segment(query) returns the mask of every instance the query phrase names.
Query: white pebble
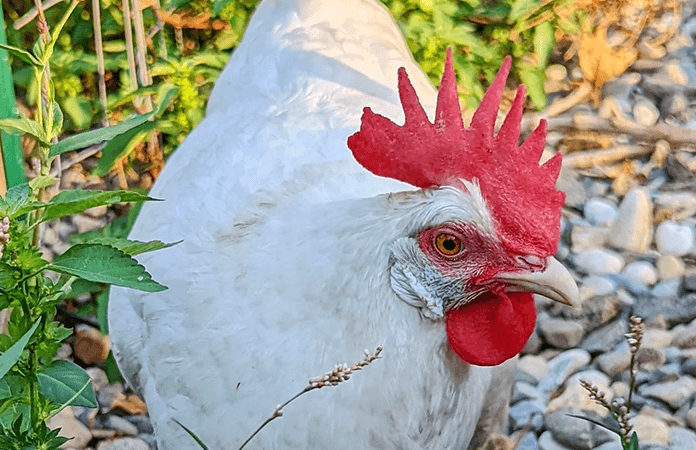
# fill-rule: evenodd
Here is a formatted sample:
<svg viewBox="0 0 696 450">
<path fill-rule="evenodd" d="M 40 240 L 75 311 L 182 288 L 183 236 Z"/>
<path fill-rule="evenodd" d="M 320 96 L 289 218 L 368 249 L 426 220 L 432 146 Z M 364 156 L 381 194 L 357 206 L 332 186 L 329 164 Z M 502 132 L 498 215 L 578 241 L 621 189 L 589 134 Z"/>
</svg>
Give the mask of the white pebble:
<svg viewBox="0 0 696 450">
<path fill-rule="evenodd" d="M 646 286 L 650 286 L 656 283 L 658 278 L 656 270 L 651 263 L 644 261 L 636 261 L 627 265 L 622 272 L 624 276 L 639 282 Z"/>
<path fill-rule="evenodd" d="M 587 274 L 602 275 L 619 273 L 624 265 L 624 260 L 621 255 L 613 251 L 605 249 L 591 249 L 578 252 L 575 257 L 575 264 L 579 270 Z"/>
<path fill-rule="evenodd" d="M 648 194 L 644 189 L 633 189 L 625 196 L 620 205 L 619 209 L 619 213 L 612 227 L 610 240 L 613 246 L 617 248 L 634 252 L 642 252 L 646 251 L 649 245 L 652 231 L 652 203 Z"/>
<path fill-rule="evenodd" d="M 682 256 L 688 253 L 694 244 L 694 230 L 688 225 L 675 223 L 670 221 L 664 221 L 657 227 L 655 241 L 658 251 L 663 254 L 668 254 L 678 256 Z"/>
<path fill-rule="evenodd" d="M 607 200 L 600 198 L 591 198 L 585 203 L 583 211 L 585 219 L 593 225 L 609 225 L 615 220 L 618 214 L 618 209 L 614 204 Z"/>
</svg>

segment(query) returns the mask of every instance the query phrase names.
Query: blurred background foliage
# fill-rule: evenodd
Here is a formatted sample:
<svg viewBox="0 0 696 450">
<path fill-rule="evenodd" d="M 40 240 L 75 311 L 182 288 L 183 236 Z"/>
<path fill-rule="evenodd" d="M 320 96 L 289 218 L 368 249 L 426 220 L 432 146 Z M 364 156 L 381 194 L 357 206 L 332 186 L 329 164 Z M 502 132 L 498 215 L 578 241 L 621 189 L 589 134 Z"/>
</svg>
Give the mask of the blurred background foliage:
<svg viewBox="0 0 696 450">
<path fill-rule="evenodd" d="M 50 65 L 57 98 L 66 116 L 65 134 L 69 134 L 111 123 L 118 123 L 131 114 L 147 112 L 147 103 L 142 98 L 152 97 L 151 104 L 171 90 L 177 90 L 174 100 L 157 118 L 154 141 L 151 131 L 133 134 L 125 144 L 125 150 L 109 156 L 112 160 L 100 162 L 101 169 L 125 162 L 130 167 L 134 161 L 141 161 L 141 170 L 154 170 L 153 180 L 165 156 L 174 150 L 202 119 L 206 102 L 214 82 L 240 39 L 258 0 L 149 0 L 131 1 L 131 8 L 139 4 L 142 9 L 142 29 L 146 38 L 146 64 L 151 82 L 141 79 L 138 84 L 126 51 L 127 43 L 123 9 L 129 4 L 120 0 L 103 0 L 96 2 L 81 2 L 65 27 Z M 544 91 L 545 71 L 556 43 L 563 33 L 578 34 L 582 29 L 585 13 L 573 7 L 573 0 L 382 0 L 397 21 L 415 58 L 434 83 L 438 86 L 446 47 L 452 46 L 462 101 L 468 109 L 474 108 L 506 55 L 512 55 L 515 79 L 526 84 L 533 106 L 541 110 L 547 105 Z M 28 21 L 25 16 L 34 8 L 35 0 L 2 0 L 9 44 L 23 48 L 31 48 L 39 37 L 35 21 Z M 32 70 L 19 60 L 13 60 L 12 67 L 19 105 L 24 114 L 30 115 L 36 99 L 36 84 Z M 98 89 L 97 60 L 93 22 L 95 3 L 100 5 L 106 92 L 106 112 L 102 112 Z M 45 10 L 48 24 L 56 23 L 67 3 L 53 0 L 43 4 L 58 4 Z"/>
</svg>

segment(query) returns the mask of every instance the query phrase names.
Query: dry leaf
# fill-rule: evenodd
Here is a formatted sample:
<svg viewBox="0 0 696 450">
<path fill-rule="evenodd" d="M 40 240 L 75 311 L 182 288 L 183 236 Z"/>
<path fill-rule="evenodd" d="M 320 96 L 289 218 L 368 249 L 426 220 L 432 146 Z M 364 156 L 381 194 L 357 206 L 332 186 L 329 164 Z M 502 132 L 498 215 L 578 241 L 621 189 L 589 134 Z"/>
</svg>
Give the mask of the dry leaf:
<svg viewBox="0 0 696 450">
<path fill-rule="evenodd" d="M 108 336 L 104 336 L 97 329 L 84 325 L 76 327 L 76 341 L 74 345 L 75 356 L 86 364 L 91 365 L 105 360 L 109 354 L 110 348 L 110 342 Z"/>
<path fill-rule="evenodd" d="M 132 415 L 141 414 L 147 414 L 147 408 L 144 402 L 138 396 L 134 394 L 130 394 L 126 395 L 122 393 L 116 397 L 112 403 L 111 408 L 114 409 L 118 409 L 122 410 L 127 413 Z"/>
<path fill-rule="evenodd" d="M 210 13 L 206 12 L 193 16 L 186 14 L 179 14 L 158 10 L 156 10 L 157 17 L 163 22 L 172 26 L 175 28 L 186 29 L 192 29 L 205 30 L 212 29 L 214 30 L 229 29 L 230 26 L 228 22 L 223 20 L 210 20 Z"/>
<path fill-rule="evenodd" d="M 605 82 L 610 80 L 623 73 L 636 60 L 638 52 L 634 49 L 624 49 L 614 50 L 607 44 L 606 37 L 606 26 L 598 26 L 594 34 L 583 34 L 580 38 L 580 45 L 578 50 L 579 64 L 585 78 L 589 81 L 593 82 L 596 87 L 601 87 Z"/>
</svg>

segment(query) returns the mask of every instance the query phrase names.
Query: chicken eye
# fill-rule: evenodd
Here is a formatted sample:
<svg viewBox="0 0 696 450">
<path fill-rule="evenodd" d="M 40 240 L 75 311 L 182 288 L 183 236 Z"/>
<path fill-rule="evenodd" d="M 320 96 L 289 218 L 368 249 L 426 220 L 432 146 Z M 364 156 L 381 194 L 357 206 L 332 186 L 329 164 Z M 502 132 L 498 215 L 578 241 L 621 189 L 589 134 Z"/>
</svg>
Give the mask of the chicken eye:
<svg viewBox="0 0 696 450">
<path fill-rule="evenodd" d="M 435 239 L 435 245 L 438 251 L 444 255 L 449 256 L 455 255 L 461 251 L 462 245 L 461 240 L 457 237 L 450 234 L 443 233 L 438 235 Z"/>
</svg>

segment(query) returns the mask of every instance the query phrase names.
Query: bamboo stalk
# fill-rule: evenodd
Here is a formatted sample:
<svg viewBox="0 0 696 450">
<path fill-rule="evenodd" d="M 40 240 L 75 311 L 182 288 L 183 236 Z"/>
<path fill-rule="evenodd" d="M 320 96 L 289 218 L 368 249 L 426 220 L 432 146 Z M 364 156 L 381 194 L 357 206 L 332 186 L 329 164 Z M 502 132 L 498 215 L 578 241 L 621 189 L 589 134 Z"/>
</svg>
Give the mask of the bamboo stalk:
<svg viewBox="0 0 696 450">
<path fill-rule="evenodd" d="M 104 57 L 100 15 L 100 0 L 92 0 L 92 5 L 93 25 L 95 37 L 95 48 L 97 56 L 98 82 L 98 86 L 100 101 L 102 108 L 102 126 L 104 127 L 108 126 L 107 111 L 107 104 L 105 78 Z"/>
</svg>

